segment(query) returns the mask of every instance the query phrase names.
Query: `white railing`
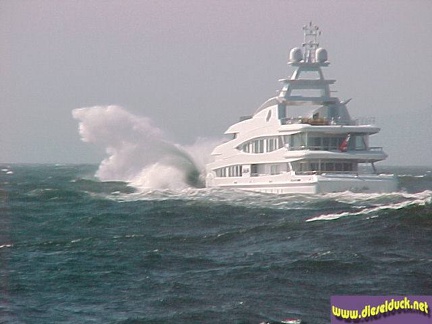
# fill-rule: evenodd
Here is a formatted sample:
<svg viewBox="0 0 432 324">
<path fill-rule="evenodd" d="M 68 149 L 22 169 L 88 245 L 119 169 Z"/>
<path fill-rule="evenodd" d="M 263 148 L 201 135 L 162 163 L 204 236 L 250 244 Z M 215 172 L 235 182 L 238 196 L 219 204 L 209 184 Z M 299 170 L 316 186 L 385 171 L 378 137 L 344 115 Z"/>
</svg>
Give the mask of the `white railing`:
<svg viewBox="0 0 432 324">
<path fill-rule="evenodd" d="M 376 123 L 375 117 L 358 117 L 353 120 L 355 125 L 359 126 L 360 125 L 375 125 Z"/>
<path fill-rule="evenodd" d="M 310 146 L 312 145 L 306 146 L 303 145 L 299 146 L 285 146 L 285 148 L 289 151 L 303 150 L 324 151 L 336 152 L 336 151 L 340 152 L 340 145 L 338 146 Z M 362 148 L 350 148 L 347 150 L 352 152 L 356 151 L 360 151 L 358 152 L 365 151 L 381 152 L 383 151 L 383 147 L 369 147 L 368 149 Z"/>
<path fill-rule="evenodd" d="M 316 175 L 333 174 L 349 174 L 358 175 L 358 171 L 334 171 L 322 170 L 320 171 L 295 171 L 295 175 Z"/>
<path fill-rule="evenodd" d="M 319 126 L 328 125 L 375 125 L 375 117 L 360 117 L 355 119 L 349 120 L 343 120 L 339 118 L 321 118 L 299 117 L 287 117 L 281 119 L 281 125 L 300 124 L 307 124 Z"/>
<path fill-rule="evenodd" d="M 383 147 L 369 147 L 369 151 L 380 152 L 384 151 L 383 150 Z"/>
</svg>

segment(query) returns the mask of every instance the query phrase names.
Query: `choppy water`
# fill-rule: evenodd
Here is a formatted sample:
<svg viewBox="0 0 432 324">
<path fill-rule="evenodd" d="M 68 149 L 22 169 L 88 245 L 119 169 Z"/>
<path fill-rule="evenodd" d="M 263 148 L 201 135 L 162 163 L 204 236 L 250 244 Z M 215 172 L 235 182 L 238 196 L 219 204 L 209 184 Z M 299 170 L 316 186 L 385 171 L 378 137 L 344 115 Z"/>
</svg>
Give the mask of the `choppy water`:
<svg viewBox="0 0 432 324">
<path fill-rule="evenodd" d="M 345 193 L 315 196 L 293 195 L 274 195 L 205 189 L 156 190 L 139 192 L 122 182 L 100 182 L 94 178 L 96 165 L 2 165 L 0 173 L 0 323 L 257 323 L 298 317 L 307 323 L 328 323 L 330 318 L 330 297 L 337 294 L 394 295 L 432 295 L 432 168 L 388 168 L 399 175 L 401 192 L 390 194 L 357 194 Z"/>
</svg>

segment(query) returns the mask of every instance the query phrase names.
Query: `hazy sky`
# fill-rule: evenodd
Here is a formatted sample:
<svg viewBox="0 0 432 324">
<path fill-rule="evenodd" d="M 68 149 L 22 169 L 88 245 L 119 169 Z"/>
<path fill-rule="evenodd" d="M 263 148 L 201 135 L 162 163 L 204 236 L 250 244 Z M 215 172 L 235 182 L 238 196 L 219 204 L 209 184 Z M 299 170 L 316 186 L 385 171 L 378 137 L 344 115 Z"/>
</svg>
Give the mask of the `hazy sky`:
<svg viewBox="0 0 432 324">
<path fill-rule="evenodd" d="M 432 81 L 432 0 L 312 1 L 174 0 L 170 1 L 130 0 L 70 0 L 66 1 L 18 0 L 0 0 L 0 162 L 75 163 L 100 161 L 104 155 L 101 149 L 79 140 L 78 121 L 72 118 L 71 109 L 99 105 L 120 105 L 133 114 L 150 117 L 175 143 L 190 144 L 200 137 L 218 137 L 241 116 L 251 114 L 280 87 L 278 79 L 289 76 L 292 70 L 286 64 L 290 48 L 301 45 L 303 39 L 302 26 L 312 21 L 322 29 L 321 45 L 328 50 L 331 65 L 324 72 L 326 76 L 338 80 L 332 88 L 341 99 L 353 98 L 348 107 L 352 116 L 374 116 L 383 132 L 374 136 L 373 145 L 383 146 L 390 157 L 384 164 L 397 165 L 432 165 Z"/>
</svg>

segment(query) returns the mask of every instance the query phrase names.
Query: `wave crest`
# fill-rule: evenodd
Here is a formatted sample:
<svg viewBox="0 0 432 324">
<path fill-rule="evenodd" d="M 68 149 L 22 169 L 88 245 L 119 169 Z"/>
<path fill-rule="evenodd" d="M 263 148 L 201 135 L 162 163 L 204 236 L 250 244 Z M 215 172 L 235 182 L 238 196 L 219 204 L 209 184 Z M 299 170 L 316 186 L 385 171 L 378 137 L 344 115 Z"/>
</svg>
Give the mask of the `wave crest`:
<svg viewBox="0 0 432 324">
<path fill-rule="evenodd" d="M 187 150 L 197 153 L 197 146 L 202 156 L 203 141 L 201 140 L 197 145 L 186 148 L 167 140 L 164 134 L 149 118 L 137 116 L 128 112 L 120 106 L 95 106 L 75 109 L 72 112 L 73 117 L 79 121 L 79 131 L 82 141 L 95 144 L 104 147 L 108 157 L 101 162 L 95 175 L 102 181 L 125 181 L 138 188 L 161 189 L 168 188 L 173 189 L 187 186 L 198 187 L 203 187 L 202 172 L 205 168 L 201 155 L 197 160 L 203 162 L 199 165 Z"/>
</svg>

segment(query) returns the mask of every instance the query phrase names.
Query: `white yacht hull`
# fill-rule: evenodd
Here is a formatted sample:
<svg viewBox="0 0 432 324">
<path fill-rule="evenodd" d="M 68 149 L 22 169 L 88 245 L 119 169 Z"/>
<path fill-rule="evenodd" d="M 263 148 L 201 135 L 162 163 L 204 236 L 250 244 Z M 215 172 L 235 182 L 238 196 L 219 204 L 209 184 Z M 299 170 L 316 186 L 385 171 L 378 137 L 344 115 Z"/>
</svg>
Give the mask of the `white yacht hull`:
<svg viewBox="0 0 432 324">
<path fill-rule="evenodd" d="M 214 187 L 246 190 L 266 193 L 289 194 L 313 194 L 342 192 L 349 191 L 359 193 L 385 193 L 397 191 L 398 187 L 396 179 L 393 175 L 356 175 L 352 174 L 346 175 L 333 174 L 311 175 L 292 175 L 287 173 L 278 175 L 265 175 L 257 177 L 243 178 L 218 178 L 208 177 L 206 183 L 207 187 Z"/>
</svg>

